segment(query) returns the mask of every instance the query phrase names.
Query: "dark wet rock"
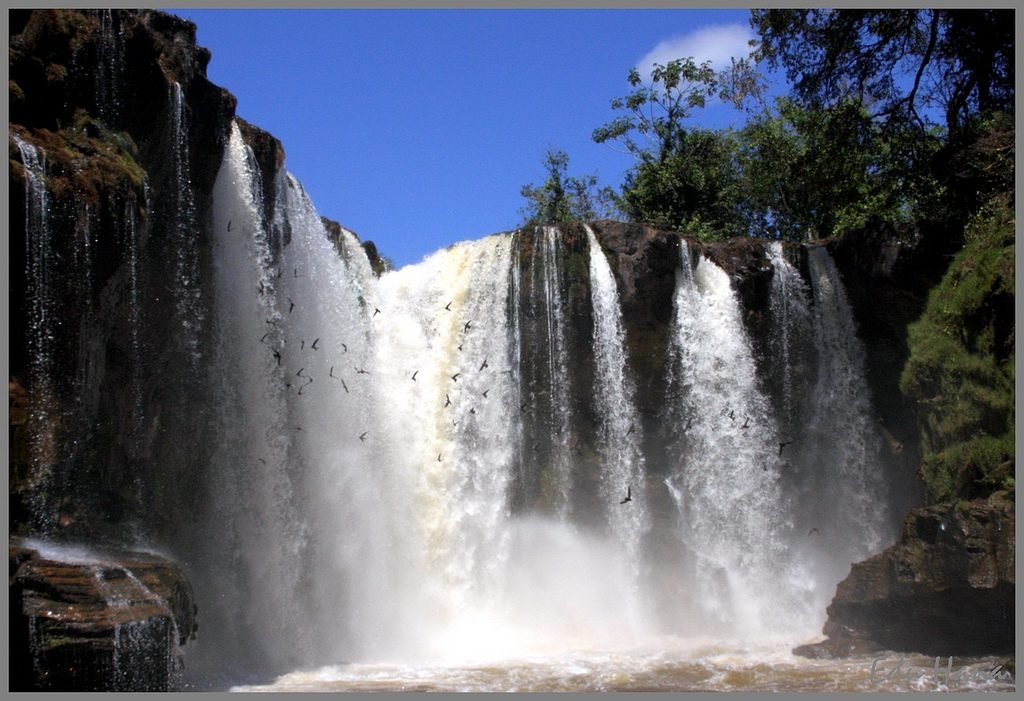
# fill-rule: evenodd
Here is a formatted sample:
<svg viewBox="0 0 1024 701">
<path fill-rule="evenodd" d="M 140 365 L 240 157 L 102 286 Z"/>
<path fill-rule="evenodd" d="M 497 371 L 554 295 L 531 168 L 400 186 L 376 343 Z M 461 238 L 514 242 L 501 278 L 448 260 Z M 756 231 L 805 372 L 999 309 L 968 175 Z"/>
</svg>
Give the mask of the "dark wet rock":
<svg viewBox="0 0 1024 701">
<path fill-rule="evenodd" d="M 195 637 L 198 626 L 191 586 L 179 568 L 168 560 L 151 554 L 130 552 L 92 552 L 87 556 L 59 557 L 30 543 L 13 542 L 9 547 L 9 574 L 11 658 L 11 691 L 173 691 L 180 685 L 180 648 Z"/>
<path fill-rule="evenodd" d="M 796 648 L 793 653 L 809 657 L 842 657 L 884 650 L 944 656 L 963 656 L 1013 654 L 1014 648 L 1015 538 L 1014 502 L 1008 493 L 998 493 L 987 499 L 915 509 L 905 518 L 900 539 L 894 546 L 852 567 L 850 575 L 838 585 L 823 631 L 828 640 Z"/>
</svg>

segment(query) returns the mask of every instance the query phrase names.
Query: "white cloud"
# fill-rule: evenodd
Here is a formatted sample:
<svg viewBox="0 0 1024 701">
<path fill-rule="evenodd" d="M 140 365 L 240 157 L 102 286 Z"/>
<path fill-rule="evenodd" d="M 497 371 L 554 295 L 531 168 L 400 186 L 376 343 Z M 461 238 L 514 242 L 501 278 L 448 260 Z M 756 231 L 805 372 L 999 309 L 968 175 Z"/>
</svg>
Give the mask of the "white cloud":
<svg viewBox="0 0 1024 701">
<path fill-rule="evenodd" d="M 752 48 L 747 43 L 755 37 L 749 26 L 742 24 L 730 24 L 705 27 L 689 33 L 660 42 L 649 52 L 637 62 L 636 66 L 642 78 L 649 79 L 654 63 L 665 65 L 670 61 L 691 56 L 698 65 L 709 60 L 714 70 L 723 70 L 729 66 L 731 58 L 746 58 Z"/>
</svg>

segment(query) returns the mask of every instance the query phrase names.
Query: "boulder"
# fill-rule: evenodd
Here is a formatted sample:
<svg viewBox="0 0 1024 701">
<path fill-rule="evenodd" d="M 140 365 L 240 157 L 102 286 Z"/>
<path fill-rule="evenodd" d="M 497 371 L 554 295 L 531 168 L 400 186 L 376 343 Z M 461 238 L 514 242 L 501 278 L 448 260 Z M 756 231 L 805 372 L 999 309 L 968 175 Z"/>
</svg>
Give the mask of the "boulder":
<svg viewBox="0 0 1024 701">
<path fill-rule="evenodd" d="M 843 657 L 882 650 L 944 656 L 962 656 L 1012 654 L 1014 650 L 1015 538 L 1014 501 L 1004 491 L 982 500 L 930 506 L 911 511 L 904 521 L 900 541 L 886 550 L 853 566 L 849 576 L 838 585 L 823 631 L 828 640 L 795 648 L 793 653 L 808 657 Z"/>
<path fill-rule="evenodd" d="M 88 550 L 26 541 L 9 544 L 10 643 L 11 691 L 173 691 L 180 685 L 181 647 L 195 637 L 198 626 L 192 588 L 180 569 L 169 560 L 149 553 Z"/>
</svg>

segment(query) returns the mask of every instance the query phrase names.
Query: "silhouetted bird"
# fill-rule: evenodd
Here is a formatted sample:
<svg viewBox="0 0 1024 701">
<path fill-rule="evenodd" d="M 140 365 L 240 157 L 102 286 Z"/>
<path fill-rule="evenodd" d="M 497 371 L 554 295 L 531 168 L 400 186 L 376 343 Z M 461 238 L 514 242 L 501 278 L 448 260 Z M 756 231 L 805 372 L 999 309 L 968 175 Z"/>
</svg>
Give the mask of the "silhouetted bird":
<svg viewBox="0 0 1024 701">
<path fill-rule="evenodd" d="M 294 303 L 290 298 L 291 297 L 286 297 L 288 300 L 290 304 L 289 311 L 290 314 L 294 308 L 295 304 Z"/>
<path fill-rule="evenodd" d="M 457 382 L 457 378 L 462 374 L 460 373 L 456 373 L 450 377 L 455 382 Z"/>
<path fill-rule="evenodd" d="M 633 433 L 635 429 L 633 425 L 631 424 L 628 429 L 625 435 L 628 436 Z"/>
<path fill-rule="evenodd" d="M 482 396 L 485 398 L 487 398 L 487 397 L 490 387 L 482 392 Z"/>
<path fill-rule="evenodd" d="M 343 352 L 347 353 L 348 351 L 347 345 L 345 343 L 341 343 L 342 349 L 343 347 Z"/>
<path fill-rule="evenodd" d="M 445 305 L 444 309 L 448 311 L 451 311 L 450 306 L 452 302 L 451 301 Z"/>
<path fill-rule="evenodd" d="M 271 332 L 267 332 L 261 337 L 260 342 L 263 343 L 264 343 L 265 339 L 269 334 Z"/>
<path fill-rule="evenodd" d="M 692 416 L 688 418 L 687 423 L 685 429 L 683 430 L 688 430 L 692 427 L 693 423 L 694 420 Z"/>
<path fill-rule="evenodd" d="M 356 367 L 355 369 L 357 374 L 370 374 L 369 372 L 364 369 Z"/>
<path fill-rule="evenodd" d="M 416 381 L 416 377 L 418 373 L 418 370 L 412 374 L 411 379 L 414 381 Z"/>
<path fill-rule="evenodd" d="M 319 337 L 318 339 L 317 337 L 311 345 L 311 347 L 313 350 L 317 350 L 317 345 L 319 341 Z"/>
<path fill-rule="evenodd" d="M 341 379 L 342 386 L 346 393 L 350 393 L 349 392 L 347 385 L 343 379 Z"/>
<path fill-rule="evenodd" d="M 520 407 L 521 413 L 524 412 L 525 412 L 527 406 L 527 402 L 523 402 Z"/>
<path fill-rule="evenodd" d="M 482 364 L 479 369 L 479 371 L 481 371 L 486 368 L 489 367 L 486 357 L 485 358 Z"/>
<path fill-rule="evenodd" d="M 467 321 L 465 325 L 464 326 L 464 331 L 468 331 L 471 327 L 471 321 Z"/>
<path fill-rule="evenodd" d="M 476 414 L 475 408 L 471 407 L 471 408 L 469 413 L 475 415 L 475 412 Z"/>
<path fill-rule="evenodd" d="M 450 406 L 451 402 L 448 394 L 446 394 L 446 401 L 444 407 Z"/>
<path fill-rule="evenodd" d="M 335 366 L 331 365 L 329 371 L 329 377 L 337 379 L 333 374 L 333 367 Z"/>
<path fill-rule="evenodd" d="M 260 294 L 261 296 L 264 292 L 264 285 L 263 281 L 260 281 L 259 295 Z"/>
<path fill-rule="evenodd" d="M 262 464 L 266 465 L 267 463 L 265 459 L 263 458 L 258 458 L 258 459 Z"/>
<path fill-rule="evenodd" d="M 818 528 L 814 527 L 815 528 L 811 528 L 808 534 L 808 536 L 813 535 L 811 534 L 819 533 L 819 532 Z"/>
<path fill-rule="evenodd" d="M 293 269 L 294 277 L 297 278 L 299 277 L 297 272 L 297 268 L 295 268 Z"/>
<path fill-rule="evenodd" d="M 375 309 L 374 313 L 371 318 L 381 313 L 381 312 L 378 307 L 377 309 L 375 306 Z"/>
<path fill-rule="evenodd" d="M 750 419 L 748 418 L 750 417 L 746 417 L 744 423 L 741 427 L 741 429 L 745 429 L 748 428 Z"/>
<path fill-rule="evenodd" d="M 461 344 L 458 345 L 458 350 L 461 351 L 463 350 L 463 345 Z"/>
<path fill-rule="evenodd" d="M 304 340 L 303 338 L 300 342 L 300 350 L 303 350 L 304 348 Z"/>
<path fill-rule="evenodd" d="M 361 442 L 364 441 L 368 433 L 368 431 L 364 432 L 359 436 L 359 439 Z"/>
<path fill-rule="evenodd" d="M 227 231 L 230 232 L 231 230 L 231 220 L 229 220 L 228 223 L 227 227 Z"/>
<path fill-rule="evenodd" d="M 632 501 L 631 492 L 631 487 L 627 485 L 627 494 L 624 499 L 620 500 L 620 504 L 624 504 L 628 502 Z"/>
<path fill-rule="evenodd" d="M 301 368 L 296 372 L 296 376 L 300 376 L 301 378 L 303 371 L 304 373 L 305 367 Z"/>
<path fill-rule="evenodd" d="M 779 442 L 779 450 L 778 455 L 781 456 L 783 451 L 784 447 L 794 442 L 795 438 L 794 440 L 791 440 L 783 442 Z"/>
<path fill-rule="evenodd" d="M 281 355 L 279 351 L 275 349 L 274 351 L 273 349 L 273 354 L 277 361 L 278 366 L 280 366 L 281 362 Z"/>
<path fill-rule="evenodd" d="M 730 410 L 728 414 L 727 415 L 731 420 L 735 422 L 735 414 L 733 410 Z"/>
</svg>

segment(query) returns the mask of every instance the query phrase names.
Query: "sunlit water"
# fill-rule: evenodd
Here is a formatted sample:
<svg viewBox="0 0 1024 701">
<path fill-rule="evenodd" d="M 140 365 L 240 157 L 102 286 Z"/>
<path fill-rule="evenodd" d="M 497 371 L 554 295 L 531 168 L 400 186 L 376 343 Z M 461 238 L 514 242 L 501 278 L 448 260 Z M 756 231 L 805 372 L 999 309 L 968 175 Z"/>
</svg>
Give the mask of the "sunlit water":
<svg viewBox="0 0 1024 701">
<path fill-rule="evenodd" d="M 919 656 L 885 653 L 842 660 L 812 660 L 792 655 L 785 645 L 744 645 L 662 639 L 643 647 L 627 649 L 582 649 L 443 664 L 410 665 L 394 663 L 341 664 L 287 673 L 267 685 L 236 686 L 231 691 L 460 692 L 606 692 L 652 691 L 659 692 L 741 691 L 804 692 L 843 691 L 852 692 L 1015 691 L 1013 677 L 999 666 L 1003 660 L 992 658 L 952 659 Z"/>
</svg>

